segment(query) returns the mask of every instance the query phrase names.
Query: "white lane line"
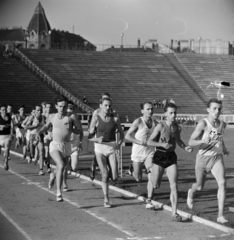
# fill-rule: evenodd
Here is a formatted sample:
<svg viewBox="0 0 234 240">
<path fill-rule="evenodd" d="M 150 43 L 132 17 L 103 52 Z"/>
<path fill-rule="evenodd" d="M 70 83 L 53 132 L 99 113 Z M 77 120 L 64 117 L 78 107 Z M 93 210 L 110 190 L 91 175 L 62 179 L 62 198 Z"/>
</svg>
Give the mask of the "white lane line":
<svg viewBox="0 0 234 240">
<path fill-rule="evenodd" d="M 82 206 L 77 202 L 70 201 L 69 199 L 63 197 L 63 200 L 80 209 L 83 210 L 92 216 L 107 224 L 120 231 L 128 236 L 133 237 L 135 237 L 135 235 L 123 229 L 121 226 L 117 225 L 114 223 L 107 220 L 103 217 L 101 217 L 91 211 L 87 209 L 83 209 L 81 208 Z M 10 172 L 15 175 L 23 179 L 28 182 L 28 183 L 36 186 L 43 190 L 44 190 L 56 196 L 56 193 L 52 192 L 48 189 L 38 184 L 38 182 L 34 182 L 15 172 L 11 170 L 8 170 L 8 172 Z M 1 164 L 0 167 L 4 168 L 3 167 Z"/>
<path fill-rule="evenodd" d="M 29 235 L 29 234 L 24 231 L 9 215 L 0 207 L 0 211 L 3 216 L 13 225 L 14 225 L 17 230 L 28 240 L 32 240 L 32 239 Z"/>
</svg>

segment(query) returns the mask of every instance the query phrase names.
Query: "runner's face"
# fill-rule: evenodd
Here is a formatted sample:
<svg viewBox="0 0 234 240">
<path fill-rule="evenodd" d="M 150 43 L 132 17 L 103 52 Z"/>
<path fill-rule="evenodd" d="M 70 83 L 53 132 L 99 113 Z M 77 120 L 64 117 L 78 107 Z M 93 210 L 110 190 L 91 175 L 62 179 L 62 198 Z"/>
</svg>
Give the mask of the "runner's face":
<svg viewBox="0 0 234 240">
<path fill-rule="evenodd" d="M 24 108 L 20 108 L 19 111 L 20 114 L 24 114 Z"/>
<path fill-rule="evenodd" d="M 56 106 L 56 108 L 58 112 L 59 113 L 63 115 L 67 114 L 66 113 L 67 107 L 67 102 L 63 101 L 62 102 L 58 102 Z"/>
<path fill-rule="evenodd" d="M 7 111 L 6 108 L 7 107 L 1 107 L 0 112 L 1 110 L 1 115 L 5 116 Z"/>
<path fill-rule="evenodd" d="M 100 103 L 100 107 L 104 113 L 107 113 L 105 114 L 109 113 L 109 112 L 111 108 L 111 101 L 106 100 L 105 99 L 101 105 Z"/>
<path fill-rule="evenodd" d="M 210 117 L 212 117 L 214 119 L 218 119 L 221 113 L 222 109 L 222 104 L 212 102 L 210 105 L 209 109 L 208 107 L 207 110 L 208 112 Z"/>
<path fill-rule="evenodd" d="M 12 111 L 12 107 L 11 106 L 7 106 L 7 113 L 11 113 Z"/>
<path fill-rule="evenodd" d="M 42 107 L 40 106 L 36 106 L 35 113 L 36 118 L 37 117 L 41 116 L 42 112 Z"/>
<path fill-rule="evenodd" d="M 167 112 L 165 112 L 165 116 L 167 117 L 167 121 L 168 120 L 172 122 L 173 122 L 177 119 L 176 118 L 177 113 L 175 108 L 168 107 L 167 110 Z"/>
<path fill-rule="evenodd" d="M 45 113 L 50 114 L 52 106 L 50 105 L 52 104 L 47 104 L 45 108 Z"/>
<path fill-rule="evenodd" d="M 153 105 L 151 104 L 146 103 L 145 105 L 144 103 L 144 109 L 143 107 L 142 114 L 146 117 L 152 117 L 153 113 Z"/>
</svg>

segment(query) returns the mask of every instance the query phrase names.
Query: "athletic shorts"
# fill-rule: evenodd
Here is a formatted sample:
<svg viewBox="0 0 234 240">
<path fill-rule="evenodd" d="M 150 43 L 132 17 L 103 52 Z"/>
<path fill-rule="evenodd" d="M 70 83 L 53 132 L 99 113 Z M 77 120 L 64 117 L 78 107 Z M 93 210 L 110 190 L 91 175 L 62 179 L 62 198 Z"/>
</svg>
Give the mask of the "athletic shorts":
<svg viewBox="0 0 234 240">
<path fill-rule="evenodd" d="M 0 135 L 0 145 L 1 147 L 5 147 L 5 143 L 10 140 L 11 135 Z"/>
<path fill-rule="evenodd" d="M 52 141 L 49 146 L 49 150 L 50 154 L 54 151 L 57 151 L 61 153 L 63 158 L 65 158 L 71 155 L 71 144 L 70 142 L 66 143 L 68 142 L 60 142 Z"/>
<path fill-rule="evenodd" d="M 220 154 L 213 156 L 206 156 L 199 154 L 197 154 L 196 157 L 196 163 L 195 168 L 196 172 L 210 173 L 213 167 L 218 161 L 222 161 L 223 163 L 223 156 L 224 155 Z"/>
<path fill-rule="evenodd" d="M 110 153 L 113 148 L 114 147 L 116 146 L 116 142 L 106 142 L 102 144 L 96 143 L 94 145 L 94 149 L 95 153 L 99 153 L 107 157 L 109 157 L 111 154 Z"/>
<path fill-rule="evenodd" d="M 18 128 L 17 126 L 16 131 L 16 138 L 23 138 L 21 137 L 25 136 L 26 132 L 26 130 L 22 128 Z"/>
<path fill-rule="evenodd" d="M 35 147 L 38 143 L 39 142 L 43 142 L 43 137 L 44 137 L 41 133 L 39 141 L 37 138 L 36 140 L 36 134 L 30 134 L 30 136 L 29 140 L 30 144 L 35 145 Z"/>
<path fill-rule="evenodd" d="M 167 168 L 175 164 L 177 164 L 177 156 L 175 152 L 174 151 L 170 152 L 167 152 L 157 151 L 157 149 L 153 157 L 153 164 L 155 164 L 164 168 Z"/>
</svg>

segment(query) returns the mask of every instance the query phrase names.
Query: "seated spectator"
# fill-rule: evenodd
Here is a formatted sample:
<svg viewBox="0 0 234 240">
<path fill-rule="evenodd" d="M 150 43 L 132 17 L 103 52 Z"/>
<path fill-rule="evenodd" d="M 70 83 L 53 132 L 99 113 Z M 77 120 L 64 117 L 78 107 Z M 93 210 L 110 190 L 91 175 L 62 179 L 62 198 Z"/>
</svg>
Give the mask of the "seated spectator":
<svg viewBox="0 0 234 240">
<path fill-rule="evenodd" d="M 126 122 L 128 123 L 129 122 L 129 118 L 127 114 L 126 116 Z"/>
<path fill-rule="evenodd" d="M 171 103 L 175 104 L 175 102 L 172 98 L 170 101 Z"/>
<path fill-rule="evenodd" d="M 88 104 L 89 103 L 87 97 L 85 95 L 83 98 L 83 102 L 84 104 Z"/>
<path fill-rule="evenodd" d="M 7 42 L 5 45 L 5 49 L 3 53 L 3 56 L 6 58 L 10 57 L 9 56 L 9 45 Z"/>
<path fill-rule="evenodd" d="M 158 108 L 162 108 L 162 103 L 160 99 L 157 101 L 157 106 Z"/>
</svg>

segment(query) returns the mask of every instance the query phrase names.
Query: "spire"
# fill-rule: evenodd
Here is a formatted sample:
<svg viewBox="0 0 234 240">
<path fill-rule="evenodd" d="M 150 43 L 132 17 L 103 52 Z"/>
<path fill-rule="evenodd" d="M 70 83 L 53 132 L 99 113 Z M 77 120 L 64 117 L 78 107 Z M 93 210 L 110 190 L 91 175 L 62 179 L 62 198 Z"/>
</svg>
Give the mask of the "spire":
<svg viewBox="0 0 234 240">
<path fill-rule="evenodd" d="M 34 12 L 34 14 L 28 26 L 28 32 L 31 32 L 33 30 L 38 34 L 42 31 L 44 31 L 49 32 L 47 31 L 51 30 L 50 25 L 46 17 L 45 12 L 40 2 L 39 2 Z"/>
</svg>

